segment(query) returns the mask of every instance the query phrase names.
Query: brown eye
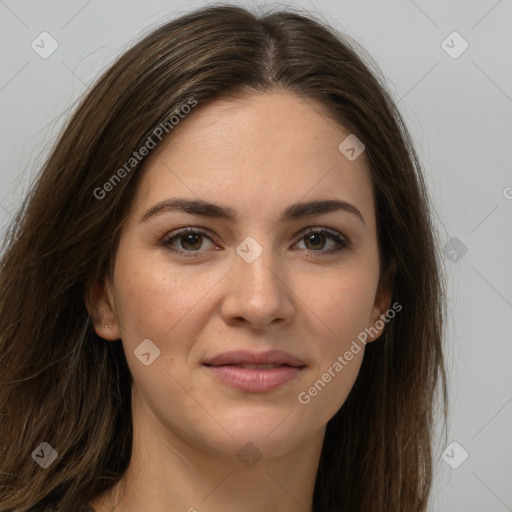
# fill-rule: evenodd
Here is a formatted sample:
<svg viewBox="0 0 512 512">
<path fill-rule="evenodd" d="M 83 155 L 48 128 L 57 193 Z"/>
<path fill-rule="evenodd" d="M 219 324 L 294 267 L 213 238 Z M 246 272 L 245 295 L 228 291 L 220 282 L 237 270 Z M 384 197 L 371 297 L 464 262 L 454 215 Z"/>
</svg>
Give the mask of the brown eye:
<svg viewBox="0 0 512 512">
<path fill-rule="evenodd" d="M 208 240 L 214 247 L 215 245 L 209 236 L 202 230 L 198 228 L 184 228 L 167 235 L 161 242 L 162 246 L 180 255 L 188 257 L 195 257 L 201 254 L 205 240 Z"/>
<path fill-rule="evenodd" d="M 346 239 L 336 232 L 323 228 L 318 229 L 313 229 L 304 234 L 301 240 L 304 240 L 305 249 L 312 253 L 318 253 L 318 255 L 329 255 L 340 251 L 344 249 L 348 246 Z M 335 242 L 331 246 L 330 250 L 324 250 L 328 244 L 329 239 Z"/>
<path fill-rule="evenodd" d="M 204 235 L 198 234 L 185 234 L 187 235 L 182 235 L 178 237 L 182 249 L 196 250 L 200 249 L 202 244 L 202 236 Z"/>
<path fill-rule="evenodd" d="M 319 233 L 312 233 L 304 237 L 306 247 L 311 250 L 316 250 L 324 248 L 326 239 L 326 235 Z"/>
<path fill-rule="evenodd" d="M 163 239 L 161 243 L 162 246 L 180 255 L 187 257 L 195 257 L 201 255 L 205 241 L 209 241 L 217 249 L 219 249 L 205 231 L 198 228 L 184 228 L 170 234 Z M 305 241 L 305 250 L 312 255 L 319 256 L 323 255 L 328 256 L 338 252 L 348 247 L 348 242 L 340 233 L 324 228 L 311 229 L 303 235 L 299 243 Z"/>
</svg>

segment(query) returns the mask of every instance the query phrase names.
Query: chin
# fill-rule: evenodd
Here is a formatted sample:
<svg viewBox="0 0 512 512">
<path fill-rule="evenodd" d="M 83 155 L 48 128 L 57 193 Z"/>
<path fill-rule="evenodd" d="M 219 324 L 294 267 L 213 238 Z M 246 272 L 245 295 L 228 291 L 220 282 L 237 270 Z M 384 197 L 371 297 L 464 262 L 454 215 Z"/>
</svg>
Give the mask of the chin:
<svg viewBox="0 0 512 512">
<path fill-rule="evenodd" d="M 292 450 L 295 446 L 300 445 L 301 441 L 307 434 L 297 427 L 301 423 L 291 418 L 290 410 L 273 411 L 266 414 L 259 408 L 252 414 L 245 409 L 236 418 L 226 419 L 217 418 L 229 433 L 220 439 L 215 439 L 215 449 L 224 453 L 238 454 L 241 449 L 244 454 L 244 448 L 250 455 L 251 450 L 265 458 L 280 456 Z"/>
</svg>

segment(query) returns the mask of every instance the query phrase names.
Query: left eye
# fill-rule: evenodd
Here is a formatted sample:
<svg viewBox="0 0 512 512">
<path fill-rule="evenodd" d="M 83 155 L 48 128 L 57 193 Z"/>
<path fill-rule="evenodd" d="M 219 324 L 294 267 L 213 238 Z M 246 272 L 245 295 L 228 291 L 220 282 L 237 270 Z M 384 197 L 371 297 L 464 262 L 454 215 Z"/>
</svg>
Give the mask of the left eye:
<svg viewBox="0 0 512 512">
<path fill-rule="evenodd" d="M 195 253 L 199 253 L 205 238 L 215 245 L 210 236 L 208 236 L 207 232 L 197 228 L 184 228 L 163 239 L 161 243 L 164 247 L 168 248 L 178 254 L 188 257 L 196 257 Z M 302 234 L 299 243 L 304 240 L 306 245 L 305 249 L 311 253 L 319 253 L 317 255 L 328 255 L 345 249 L 348 245 L 346 239 L 337 232 L 322 228 L 314 228 Z M 323 250 L 328 239 L 334 240 L 334 247 L 327 251 Z M 176 241 L 180 244 L 181 249 L 175 246 Z"/>
<path fill-rule="evenodd" d="M 311 252 L 317 252 L 321 255 L 328 255 L 345 249 L 348 245 L 346 240 L 339 233 L 321 228 L 323 229 L 313 229 L 302 235 L 301 240 L 305 240 L 306 244 L 310 244 L 313 248 L 305 248 Z M 322 246 L 320 249 L 324 248 L 326 239 L 330 239 L 335 241 L 333 249 L 326 251 L 319 251 L 318 245 Z"/>
</svg>

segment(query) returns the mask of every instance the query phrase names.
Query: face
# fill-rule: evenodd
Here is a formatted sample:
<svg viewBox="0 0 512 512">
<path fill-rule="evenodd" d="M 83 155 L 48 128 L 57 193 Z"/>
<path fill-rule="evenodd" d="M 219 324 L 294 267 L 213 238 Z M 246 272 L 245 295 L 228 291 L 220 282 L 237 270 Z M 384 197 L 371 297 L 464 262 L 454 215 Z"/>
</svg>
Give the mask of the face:
<svg viewBox="0 0 512 512">
<path fill-rule="evenodd" d="M 354 341 L 367 328 L 372 327 L 389 305 L 389 292 L 378 287 L 380 274 L 374 202 L 366 153 L 351 161 L 337 147 L 351 133 L 328 118 L 321 105 L 287 92 L 265 92 L 239 99 L 217 101 L 192 112 L 145 164 L 127 221 L 122 228 L 114 272 L 95 305 L 106 321 L 97 324 L 96 332 L 105 339 L 121 338 L 133 379 L 139 415 L 151 417 L 165 437 L 176 437 L 211 453 L 234 454 L 247 442 L 253 442 L 264 456 L 284 454 L 319 432 L 343 404 L 357 376 L 364 353 L 364 343 Z M 284 350 L 293 361 L 282 354 L 270 354 L 269 359 L 281 367 L 270 369 L 240 367 L 244 363 L 256 363 L 264 351 Z M 210 203 L 216 207 L 199 209 L 190 202 L 184 210 L 161 203 L 173 199 Z M 347 207 L 304 209 L 293 205 L 337 200 Z M 247 354 L 209 366 L 204 363 L 231 351 L 249 351 L 256 359 Z"/>
</svg>

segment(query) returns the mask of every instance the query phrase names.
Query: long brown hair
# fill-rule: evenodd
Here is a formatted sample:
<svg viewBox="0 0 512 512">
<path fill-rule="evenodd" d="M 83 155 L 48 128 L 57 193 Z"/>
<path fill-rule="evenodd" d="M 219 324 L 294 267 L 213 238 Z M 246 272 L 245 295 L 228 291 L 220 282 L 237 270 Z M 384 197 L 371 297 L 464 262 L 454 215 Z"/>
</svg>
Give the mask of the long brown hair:
<svg viewBox="0 0 512 512">
<path fill-rule="evenodd" d="M 314 511 L 415 512 L 426 511 L 433 473 L 433 430 L 439 396 L 446 416 L 446 381 L 443 363 L 444 281 L 425 182 L 407 129 L 372 60 L 353 41 L 313 17 L 290 11 L 271 11 L 259 16 L 237 6 L 222 4 L 195 10 L 152 31 L 125 53 L 99 78 L 70 118 L 7 233 L 0 272 L 0 511 L 80 510 L 88 501 L 119 481 L 131 460 L 131 375 L 119 340 L 109 343 L 97 336 L 84 302 L 92 281 L 111 275 L 121 225 L 126 218 L 144 159 L 132 166 L 102 200 L 93 191 L 108 182 L 158 128 L 193 97 L 200 107 L 225 96 L 280 88 L 323 103 L 334 119 L 365 143 L 375 193 L 378 236 L 383 276 L 393 260 L 396 266 L 392 301 L 404 307 L 385 329 L 380 339 L 368 345 L 359 375 L 348 399 L 328 424 L 314 492 Z M 46 441 L 59 455 L 47 470 L 33 461 L 32 451 Z"/>
</svg>

